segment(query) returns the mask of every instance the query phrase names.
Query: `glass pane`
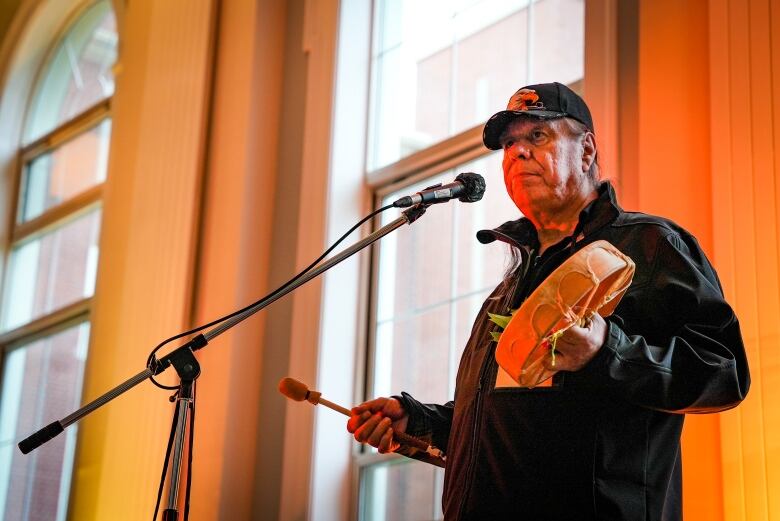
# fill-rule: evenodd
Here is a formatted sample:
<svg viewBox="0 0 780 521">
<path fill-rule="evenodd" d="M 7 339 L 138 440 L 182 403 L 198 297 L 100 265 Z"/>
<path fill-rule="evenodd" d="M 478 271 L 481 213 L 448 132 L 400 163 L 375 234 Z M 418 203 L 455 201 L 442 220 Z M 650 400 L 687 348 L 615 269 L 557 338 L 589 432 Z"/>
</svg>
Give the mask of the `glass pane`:
<svg viewBox="0 0 780 521">
<path fill-rule="evenodd" d="M 2 398 L 0 402 L 0 513 L 5 521 L 44 519 L 64 520 L 66 516 L 77 426 L 71 426 L 56 438 L 27 455 L 21 455 L 15 444 L 35 431 L 75 410 L 80 403 L 84 363 L 88 345 L 89 323 L 83 323 L 53 335 L 22 346 L 8 353 L 3 361 Z"/>
<path fill-rule="evenodd" d="M 2 330 L 8 330 L 93 294 L 98 254 L 98 244 L 101 210 L 97 208 L 49 232 L 14 247 L 11 253 L 8 271 L 7 288 L 2 309 Z"/>
<path fill-rule="evenodd" d="M 98 125 L 56 149 L 36 157 L 27 163 L 24 170 L 20 198 L 20 210 L 17 222 L 24 222 L 39 216 L 48 209 L 57 205 L 85 190 L 104 181 L 106 176 L 111 125 L 111 120 L 105 120 Z"/>
<path fill-rule="evenodd" d="M 408 461 L 403 461 L 390 464 L 378 464 L 364 468 L 361 474 L 362 486 L 360 502 L 361 520 L 366 521 L 428 521 L 442 518 L 438 497 L 441 495 L 440 489 L 443 477 L 443 469 L 423 463 Z"/>
<path fill-rule="evenodd" d="M 584 0 L 543 0 L 534 3 L 533 18 L 532 45 L 534 52 L 531 64 L 533 83 L 539 83 L 557 81 L 567 84 L 579 92 L 577 83 L 584 77 Z"/>
<path fill-rule="evenodd" d="M 377 368 L 374 389 L 375 394 L 386 396 L 399 393 L 393 390 L 403 390 L 426 402 L 441 400 L 448 395 L 449 366 L 448 361 L 449 337 L 451 321 L 449 304 L 441 304 L 431 309 L 379 324 L 377 331 L 375 362 Z"/>
<path fill-rule="evenodd" d="M 377 0 L 372 61 L 372 83 L 369 148 L 369 170 L 376 169 L 486 121 L 489 116 L 505 106 L 512 93 L 522 85 L 553 80 L 571 84 L 582 79 L 584 68 L 584 0 L 431 0 L 423 2 L 412 0 Z"/>
<path fill-rule="evenodd" d="M 386 278 L 380 278 L 380 294 L 392 296 L 392 308 L 387 307 L 388 302 L 380 301 L 380 320 L 394 316 L 419 310 L 446 301 L 451 293 L 451 281 L 450 264 L 434 262 L 443 257 L 448 257 L 452 254 L 453 238 L 453 223 L 460 209 L 457 202 L 431 206 L 425 215 L 411 226 L 405 226 L 396 232 L 384 238 L 380 244 L 382 255 L 380 262 L 382 266 L 381 273 L 386 274 Z M 454 176 L 448 172 L 441 175 L 391 194 L 384 199 L 382 204 L 387 204 L 403 196 L 418 191 L 438 182 L 447 183 L 451 182 Z M 383 214 L 383 225 L 396 218 L 397 214 L 391 210 Z"/>
<path fill-rule="evenodd" d="M 114 14 L 109 1 L 103 0 L 90 7 L 67 32 L 56 48 L 37 85 L 25 131 L 25 142 L 29 143 L 103 99 L 112 95 L 114 91 L 114 80 L 111 68 L 116 60 L 118 39 Z"/>
<path fill-rule="evenodd" d="M 503 277 L 507 261 L 507 247 L 502 243 L 483 245 L 476 240 L 476 232 L 481 229 L 494 227 L 506 221 L 518 218 L 520 214 L 505 192 L 501 170 L 501 152 L 495 152 L 463 166 L 457 170 L 485 172 L 487 189 L 483 201 L 467 204 L 455 201 L 430 207 L 421 219 L 384 238 L 379 244 L 379 256 L 373 382 L 371 397 L 409 392 L 422 401 L 444 402 L 452 398 L 455 373 L 460 355 L 482 301 Z M 453 171 L 389 194 L 382 199 L 385 204 L 439 181 L 450 182 L 457 174 Z M 387 223 L 396 217 L 392 212 L 386 212 L 383 218 Z"/>
</svg>

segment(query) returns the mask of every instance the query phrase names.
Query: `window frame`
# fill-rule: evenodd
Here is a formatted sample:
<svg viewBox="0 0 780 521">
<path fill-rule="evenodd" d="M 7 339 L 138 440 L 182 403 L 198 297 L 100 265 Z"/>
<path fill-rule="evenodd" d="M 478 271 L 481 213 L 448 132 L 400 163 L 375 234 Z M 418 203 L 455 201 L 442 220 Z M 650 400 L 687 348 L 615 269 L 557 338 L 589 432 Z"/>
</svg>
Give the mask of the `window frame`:
<svg viewBox="0 0 780 521">
<path fill-rule="evenodd" d="M 91 185 L 24 222 L 19 216 L 26 194 L 22 191 L 28 164 L 38 157 L 56 150 L 107 121 L 112 121 L 112 101 L 114 93 L 92 104 L 67 120 L 61 122 L 43 135 L 25 144 L 25 132 L 39 86 L 43 80 L 62 41 L 88 10 L 96 5 L 96 1 L 79 2 L 64 18 L 51 38 L 47 40 L 46 49 L 32 75 L 15 137 L 15 151 L 8 164 L 11 179 L 8 185 L 11 191 L 7 196 L 3 219 L 8 219 L 5 234 L 0 245 L 0 306 L 9 305 L 6 299 L 10 284 L 10 258 L 15 249 L 69 223 L 90 212 L 103 206 L 106 179 Z M 6 358 L 15 350 L 84 323 L 91 325 L 95 295 L 93 294 L 57 308 L 7 330 L 0 330 L 0 389 L 2 389 Z M 67 486 L 72 488 L 74 481 L 72 462 L 63 461 L 63 472 L 67 466 L 71 466 Z M 109 9 L 113 16 L 117 16 L 113 3 L 109 0 Z M 83 401 L 84 385 L 79 392 L 79 404 Z M 78 434 L 73 451 L 78 451 Z M 108 148 L 110 154 L 110 134 Z"/>
<path fill-rule="evenodd" d="M 0 290 L 4 301 L 9 282 L 9 274 L 7 268 L 13 249 L 89 212 L 94 209 L 102 206 L 105 180 L 82 191 L 62 202 L 46 210 L 40 215 L 26 222 L 18 222 L 21 201 L 24 195 L 20 193 L 26 165 L 35 158 L 52 151 L 74 139 L 111 118 L 111 97 L 102 100 L 28 145 L 19 149 L 15 164 L 14 193 L 10 211 L 10 229 L 3 253 L 3 264 L 6 268 Z M 2 360 L 11 349 L 10 345 L 25 341 L 29 337 L 36 336 L 62 322 L 83 314 L 90 315 L 94 295 L 79 300 L 50 312 L 7 331 L 0 332 L 0 369 L 2 369 Z"/>
<path fill-rule="evenodd" d="M 64 201 L 46 210 L 40 215 L 28 221 L 19 223 L 20 203 L 24 196 L 20 191 L 27 164 L 41 155 L 51 152 L 64 145 L 107 120 L 111 120 L 111 98 L 109 97 L 96 103 L 73 118 L 63 123 L 48 133 L 20 149 L 18 153 L 14 183 L 15 189 L 14 200 L 12 205 L 10 241 L 11 245 L 19 244 L 54 227 L 63 221 L 76 216 L 98 205 L 102 199 L 105 181 L 95 184 Z"/>
<path fill-rule="evenodd" d="M 470 128 L 377 169 L 369 170 L 369 152 L 366 151 L 364 164 L 365 182 L 371 194 L 374 208 L 378 208 L 386 195 L 451 170 L 460 165 L 484 158 L 496 152 L 483 146 L 482 135 L 484 122 Z M 369 266 L 364 282 L 367 295 L 363 325 L 365 329 L 363 346 L 358 346 L 356 396 L 359 402 L 369 399 L 373 388 L 377 341 L 376 317 L 378 302 L 379 251 L 373 247 L 370 252 Z M 427 465 L 421 462 L 413 462 L 398 454 L 380 454 L 364 444 L 355 445 L 352 456 L 355 472 L 354 481 L 356 518 L 361 520 L 365 510 L 366 487 L 364 472 L 371 467 L 379 465 L 418 464 Z M 377 0 L 373 0 L 371 23 L 371 47 L 368 51 L 369 57 L 374 55 L 374 18 Z M 440 494 L 443 489 L 443 471 L 436 474 L 434 489 Z M 369 93 L 375 77 L 373 60 L 369 60 Z M 576 82 L 582 89 L 587 80 L 589 70 L 586 65 L 583 70 L 583 77 Z M 432 516 L 441 516 L 441 506 L 434 503 Z M 378 215 L 372 222 L 373 231 L 381 226 L 381 219 Z M 587 25 L 584 42 L 583 58 L 587 61 Z M 371 118 L 366 118 L 366 135 L 371 133 Z M 534 0 L 529 1 L 529 16 L 533 17 Z M 533 37 L 533 26 L 525 37 L 530 41 Z M 586 2 L 586 20 L 589 13 Z"/>
</svg>

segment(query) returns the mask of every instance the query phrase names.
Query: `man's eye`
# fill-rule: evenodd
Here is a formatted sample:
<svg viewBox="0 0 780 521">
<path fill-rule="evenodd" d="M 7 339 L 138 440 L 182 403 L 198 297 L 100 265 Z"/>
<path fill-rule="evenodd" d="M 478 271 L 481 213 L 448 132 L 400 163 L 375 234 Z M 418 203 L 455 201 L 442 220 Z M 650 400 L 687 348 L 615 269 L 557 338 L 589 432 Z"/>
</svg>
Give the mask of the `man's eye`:
<svg viewBox="0 0 780 521">
<path fill-rule="evenodd" d="M 536 142 L 543 140 L 546 136 L 546 135 L 543 131 L 537 130 L 538 131 L 533 131 L 531 135 L 532 139 Z"/>
<path fill-rule="evenodd" d="M 515 142 L 511 140 L 508 140 L 504 142 L 503 147 L 505 149 L 511 148 L 514 144 Z"/>
</svg>

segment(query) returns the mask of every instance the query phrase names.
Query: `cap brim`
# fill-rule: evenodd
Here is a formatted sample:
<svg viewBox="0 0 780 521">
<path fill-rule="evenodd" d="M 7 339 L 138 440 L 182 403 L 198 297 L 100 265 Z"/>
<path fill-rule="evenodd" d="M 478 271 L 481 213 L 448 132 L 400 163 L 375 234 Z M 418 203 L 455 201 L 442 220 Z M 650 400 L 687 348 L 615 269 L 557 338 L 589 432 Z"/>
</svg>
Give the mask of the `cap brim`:
<svg viewBox="0 0 780 521">
<path fill-rule="evenodd" d="M 500 138 L 509 123 L 518 117 L 525 116 L 534 117 L 540 119 L 555 119 L 565 117 L 565 113 L 553 111 L 541 110 L 530 110 L 520 111 L 504 110 L 495 114 L 487 121 L 483 130 L 483 143 L 488 149 L 495 150 L 501 149 Z"/>
</svg>

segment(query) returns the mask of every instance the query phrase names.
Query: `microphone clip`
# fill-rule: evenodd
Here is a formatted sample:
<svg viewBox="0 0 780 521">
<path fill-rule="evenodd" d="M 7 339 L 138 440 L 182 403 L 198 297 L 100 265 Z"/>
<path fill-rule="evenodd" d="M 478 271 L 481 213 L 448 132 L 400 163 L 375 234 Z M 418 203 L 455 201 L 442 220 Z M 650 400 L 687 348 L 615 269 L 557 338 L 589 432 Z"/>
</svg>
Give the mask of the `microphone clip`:
<svg viewBox="0 0 780 521">
<path fill-rule="evenodd" d="M 403 213 L 408 225 L 414 222 L 421 217 L 425 213 L 427 209 L 433 203 L 419 203 L 401 212 Z"/>
</svg>

